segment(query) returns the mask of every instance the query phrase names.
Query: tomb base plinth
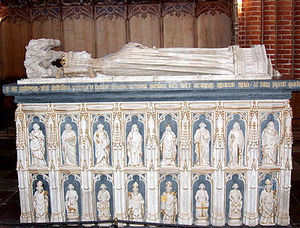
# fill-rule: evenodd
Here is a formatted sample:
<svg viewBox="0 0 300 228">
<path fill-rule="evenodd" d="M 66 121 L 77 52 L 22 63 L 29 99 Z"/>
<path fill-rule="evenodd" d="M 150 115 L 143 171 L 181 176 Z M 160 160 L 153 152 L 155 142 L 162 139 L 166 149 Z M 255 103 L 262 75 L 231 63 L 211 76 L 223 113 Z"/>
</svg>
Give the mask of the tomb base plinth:
<svg viewBox="0 0 300 228">
<path fill-rule="evenodd" d="M 292 161 L 291 157 L 292 145 L 292 112 L 289 102 L 292 91 L 300 90 L 300 82 L 296 80 L 263 80 L 151 82 L 59 83 L 59 79 L 56 83 L 44 84 L 18 84 L 6 85 L 3 90 L 6 95 L 14 96 L 18 106 L 15 117 L 17 133 L 17 162 L 22 222 L 50 221 L 54 222 L 79 220 L 83 221 L 96 220 L 100 218 L 113 218 L 136 221 L 191 224 L 203 226 L 210 224 L 221 226 L 227 224 L 233 226 L 245 225 L 254 226 L 259 224 L 288 225 Z M 237 219 L 230 219 L 230 215 L 239 216 Z"/>
</svg>

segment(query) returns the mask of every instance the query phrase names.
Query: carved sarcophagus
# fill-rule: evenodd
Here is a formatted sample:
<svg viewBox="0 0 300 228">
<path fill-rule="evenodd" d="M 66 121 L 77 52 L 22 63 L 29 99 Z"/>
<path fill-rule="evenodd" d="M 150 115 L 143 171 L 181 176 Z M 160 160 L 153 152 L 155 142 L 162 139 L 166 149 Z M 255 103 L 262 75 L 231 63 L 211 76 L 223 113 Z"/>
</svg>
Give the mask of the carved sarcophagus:
<svg viewBox="0 0 300 228">
<path fill-rule="evenodd" d="M 292 114 L 289 102 L 291 91 L 300 89 L 300 82 L 296 80 L 251 80 L 201 81 L 187 75 L 182 80 L 172 80 L 162 77 L 132 80 L 122 76 L 110 78 L 111 82 L 101 78 L 89 79 L 85 78 L 37 79 L 38 84 L 28 80 L 4 87 L 4 94 L 15 96 L 18 104 L 16 115 L 18 159 L 17 163 L 21 208 L 21 222 L 27 222 L 108 220 L 115 218 L 136 221 L 205 225 L 212 224 L 218 226 L 228 224 L 232 226 L 247 225 L 289 225 L 289 201 L 290 193 L 292 134 L 291 124 Z"/>
</svg>

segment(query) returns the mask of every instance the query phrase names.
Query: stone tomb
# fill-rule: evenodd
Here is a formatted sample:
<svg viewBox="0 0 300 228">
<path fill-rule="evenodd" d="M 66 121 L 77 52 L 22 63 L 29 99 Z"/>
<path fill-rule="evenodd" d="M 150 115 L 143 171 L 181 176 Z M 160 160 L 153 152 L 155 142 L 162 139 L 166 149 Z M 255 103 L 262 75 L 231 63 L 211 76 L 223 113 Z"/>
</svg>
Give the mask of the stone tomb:
<svg viewBox="0 0 300 228">
<path fill-rule="evenodd" d="M 107 220 L 116 218 L 124 220 L 171 223 L 221 226 L 227 224 L 232 226 L 247 225 L 289 225 L 290 182 L 292 165 L 292 130 L 291 126 L 292 114 L 289 102 L 292 90 L 300 90 L 300 82 L 296 80 L 226 80 L 211 81 L 197 80 L 186 75 L 180 80 L 162 78 L 134 80 L 124 77 L 99 78 L 51 79 L 30 79 L 14 84 L 4 86 L 4 94 L 14 96 L 18 106 L 15 117 L 17 133 L 17 164 L 21 209 L 20 222 L 43 222 Z M 265 70 L 264 77 L 269 75 Z"/>
<path fill-rule="evenodd" d="M 91 220 L 116 218 L 138 221 L 161 222 L 206 225 L 210 223 L 214 225 L 237 225 L 276 224 L 285 225 L 289 224 L 289 198 L 290 190 L 292 135 L 291 124 L 292 114 L 288 99 L 260 99 L 246 100 L 226 100 L 114 102 L 36 103 L 19 103 L 16 111 L 18 170 L 22 222 Z M 21 92 L 26 86 L 7 86 L 5 90 L 7 94 L 16 88 Z M 35 213 L 35 205 L 42 203 L 48 206 L 39 213 Z M 270 85 L 274 85 L 275 81 L 269 81 Z M 294 81 L 288 83 L 300 83 Z"/>
</svg>

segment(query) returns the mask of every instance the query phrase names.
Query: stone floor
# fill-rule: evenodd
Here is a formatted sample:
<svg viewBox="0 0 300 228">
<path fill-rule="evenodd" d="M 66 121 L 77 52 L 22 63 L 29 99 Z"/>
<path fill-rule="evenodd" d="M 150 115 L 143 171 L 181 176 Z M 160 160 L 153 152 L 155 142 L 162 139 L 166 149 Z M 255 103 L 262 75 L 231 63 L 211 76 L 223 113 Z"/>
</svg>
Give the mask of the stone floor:
<svg viewBox="0 0 300 228">
<path fill-rule="evenodd" d="M 15 131 L 13 127 L 4 130 L 0 130 L 0 227 L 5 227 L 1 226 L 1 222 L 18 222 L 20 214 L 19 197 L 18 189 L 17 174 L 15 170 L 16 157 L 15 142 Z M 291 225 L 294 227 L 300 227 L 300 128 L 294 128 L 294 135 L 293 158 L 293 163 L 292 184 L 290 205 L 290 209 Z"/>
</svg>

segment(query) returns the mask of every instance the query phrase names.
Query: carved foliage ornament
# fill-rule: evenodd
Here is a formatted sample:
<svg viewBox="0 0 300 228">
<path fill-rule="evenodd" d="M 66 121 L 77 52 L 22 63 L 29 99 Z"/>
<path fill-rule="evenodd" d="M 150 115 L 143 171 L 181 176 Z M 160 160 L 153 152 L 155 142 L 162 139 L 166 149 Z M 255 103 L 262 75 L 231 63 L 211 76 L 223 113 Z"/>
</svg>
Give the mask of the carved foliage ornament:
<svg viewBox="0 0 300 228">
<path fill-rule="evenodd" d="M 5 21 L 13 23 L 21 21 L 30 21 L 30 14 L 28 9 L 27 8 L 25 9 L 6 9 L 0 8 L 0 19 L 1 17 L 0 23 L 3 21 Z"/>
<path fill-rule="evenodd" d="M 121 0 L 102 1 L 96 0 L 93 5 L 91 0 L 40 0 L 30 1 L 26 2 L 19 0 L 14 0 L 0 6 L 0 21 L 7 21 L 11 22 L 22 21 L 29 21 L 55 19 L 61 20 L 70 19 L 78 19 L 81 17 L 92 19 L 97 19 L 100 17 L 108 17 L 108 19 L 112 19 L 114 17 L 129 18 L 141 15 L 142 18 L 146 18 L 148 14 L 154 15 L 159 17 L 163 17 L 167 15 L 175 15 L 179 17 L 189 15 L 197 17 L 202 14 L 206 14 L 210 13 L 212 15 L 224 13 L 229 17 L 231 17 L 231 3 L 228 1 L 198 2 L 196 6 L 194 2 L 184 1 L 178 1 L 171 3 L 159 3 L 156 1 L 131 1 L 126 6 L 126 2 Z"/>
<path fill-rule="evenodd" d="M 148 14 L 154 15 L 159 17 L 160 15 L 160 5 L 158 4 L 144 5 L 145 4 L 141 5 L 129 5 L 128 8 L 128 17 L 130 20 L 133 16 L 137 16 L 141 15 L 141 17 L 145 19 L 146 18 Z"/>
<path fill-rule="evenodd" d="M 69 19 L 78 19 L 81 17 L 91 19 L 93 19 L 93 8 L 89 6 L 75 6 L 73 7 L 63 7 L 62 12 L 62 20 Z"/>
<path fill-rule="evenodd" d="M 100 6 L 95 6 L 95 19 L 96 21 L 99 17 L 104 18 L 106 17 L 111 20 L 112 19 L 115 17 L 120 17 L 124 19 L 126 18 L 126 8 L 124 5 L 108 6 L 102 6 L 98 5 Z"/>
<path fill-rule="evenodd" d="M 162 9 L 162 15 L 163 17 L 169 14 L 171 15 L 175 15 L 178 17 L 180 17 L 182 15 L 184 16 L 189 15 L 194 16 L 194 10 L 195 6 L 194 3 L 169 3 L 167 4 L 163 4 Z"/>
<path fill-rule="evenodd" d="M 49 18 L 52 19 L 60 20 L 61 18 L 61 11 L 59 7 L 47 7 L 43 8 L 34 8 L 30 10 L 31 20 L 34 21 L 43 20 L 45 21 L 49 19 Z"/>
<path fill-rule="evenodd" d="M 197 8 L 196 17 L 200 16 L 202 14 L 207 14 L 209 13 L 214 16 L 214 15 L 219 14 L 225 14 L 229 17 L 231 17 L 231 5 L 230 1 L 213 1 L 211 2 L 198 2 L 197 4 Z"/>
</svg>

